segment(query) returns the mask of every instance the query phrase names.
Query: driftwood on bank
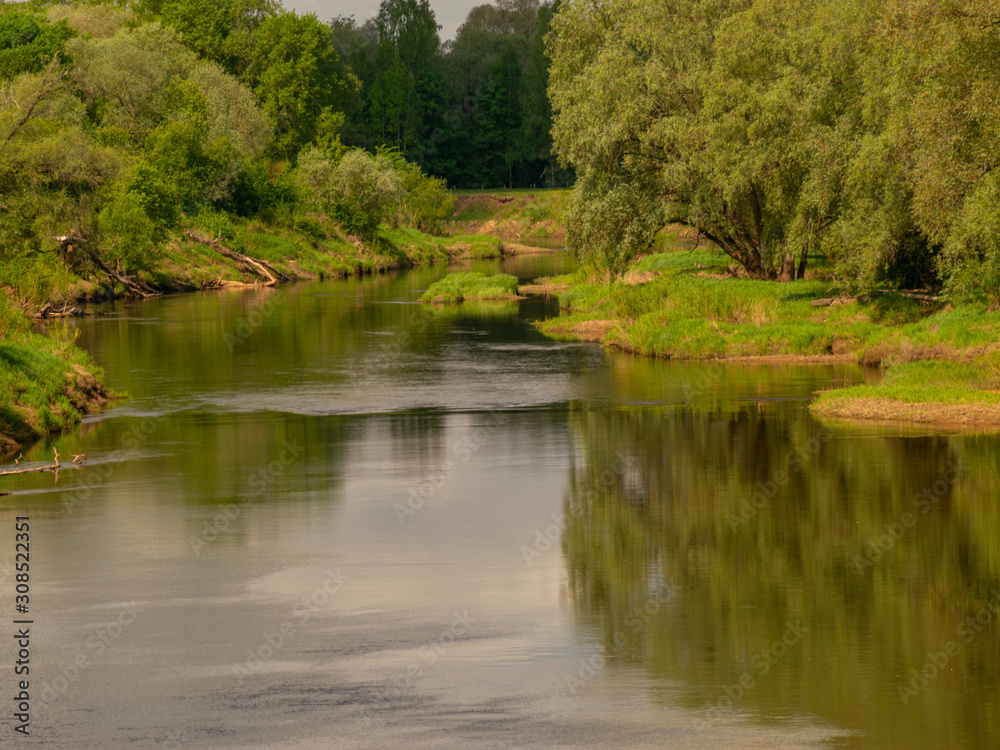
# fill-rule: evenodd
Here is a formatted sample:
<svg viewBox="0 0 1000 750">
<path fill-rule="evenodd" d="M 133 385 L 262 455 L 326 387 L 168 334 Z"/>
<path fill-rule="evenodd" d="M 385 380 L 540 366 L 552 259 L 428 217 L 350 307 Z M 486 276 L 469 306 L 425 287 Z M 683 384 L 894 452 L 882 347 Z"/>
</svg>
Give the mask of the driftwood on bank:
<svg viewBox="0 0 1000 750">
<path fill-rule="evenodd" d="M 821 307 L 836 305 L 850 304 L 857 301 L 858 297 L 840 296 L 838 297 L 824 298 L 811 301 L 812 306 Z"/>
<path fill-rule="evenodd" d="M 279 281 L 287 281 L 288 277 L 277 270 L 267 262 L 232 250 L 219 243 L 217 239 L 213 240 L 198 235 L 186 229 L 184 234 L 192 240 L 207 246 L 224 256 L 236 262 L 240 268 L 254 276 L 263 280 L 266 286 L 276 285 Z"/>
<path fill-rule="evenodd" d="M 925 290 L 907 290 L 885 289 L 873 289 L 859 296 L 858 300 L 865 301 L 869 301 L 880 295 L 895 294 L 908 299 L 913 299 L 922 303 L 937 303 L 946 301 L 947 297 L 935 295 Z"/>
<path fill-rule="evenodd" d="M 938 302 L 943 301 L 943 298 L 920 290 L 885 290 L 875 289 L 870 293 L 874 295 L 883 294 L 897 294 L 902 297 L 916 300 L 922 302 Z"/>
<path fill-rule="evenodd" d="M 867 302 L 880 295 L 895 294 L 905 298 L 917 300 L 922 303 L 937 303 L 945 301 L 945 297 L 932 294 L 924 290 L 899 290 L 873 289 L 857 297 L 840 296 L 836 297 L 817 299 L 811 302 L 812 306 L 821 307 L 842 304 L 846 304 L 857 301 Z"/>
<path fill-rule="evenodd" d="M 45 319 L 51 318 L 74 317 L 86 317 L 86 312 L 74 306 L 69 305 L 65 305 L 61 308 L 56 308 L 48 302 L 35 315 L 35 317 Z"/>
</svg>

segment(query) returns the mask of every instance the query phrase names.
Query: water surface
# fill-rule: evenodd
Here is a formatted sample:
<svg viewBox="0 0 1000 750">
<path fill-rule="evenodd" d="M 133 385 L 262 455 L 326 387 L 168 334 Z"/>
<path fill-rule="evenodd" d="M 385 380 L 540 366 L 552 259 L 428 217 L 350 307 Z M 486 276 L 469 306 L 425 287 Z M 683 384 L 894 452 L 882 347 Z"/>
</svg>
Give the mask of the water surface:
<svg viewBox="0 0 1000 750">
<path fill-rule="evenodd" d="M 9 529 L 16 514 L 32 517 L 33 715 L 31 745 L 50 747 L 707 748 L 721 747 L 982 748 L 1000 746 L 1000 642 L 996 625 L 1000 564 L 996 436 L 823 426 L 805 407 L 814 391 L 866 377 L 857 367 L 658 362 L 606 353 L 596 345 L 546 340 L 531 325 L 559 308 L 552 298 L 428 309 L 414 302 L 447 268 L 437 267 L 386 276 L 180 296 L 119 307 L 79 323 L 82 343 L 131 399 L 55 442 L 61 454 L 86 453 L 86 469 L 8 480 L 0 520 Z M 545 254 L 502 261 L 524 279 L 568 271 L 570 258 Z M 11 542 L 1 553 L 6 591 L 14 555 Z M 41 444 L 26 457 L 41 461 L 53 446 Z M 1 672 L 11 676 L 12 654 L 5 646 Z"/>
</svg>

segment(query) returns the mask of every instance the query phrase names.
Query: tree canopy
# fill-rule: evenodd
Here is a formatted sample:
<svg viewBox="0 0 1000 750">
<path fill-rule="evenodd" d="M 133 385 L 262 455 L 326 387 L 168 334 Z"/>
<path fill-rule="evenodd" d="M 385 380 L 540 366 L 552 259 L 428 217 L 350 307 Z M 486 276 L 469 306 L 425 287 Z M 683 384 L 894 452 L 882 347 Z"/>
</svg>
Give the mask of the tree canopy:
<svg viewBox="0 0 1000 750">
<path fill-rule="evenodd" d="M 562 162 L 575 168 L 579 176 L 574 214 L 580 249 L 616 269 L 649 246 L 657 229 L 672 221 L 690 225 L 719 246 L 753 278 L 791 278 L 804 276 L 810 251 L 820 248 L 837 259 L 846 277 L 859 283 L 961 284 L 969 269 L 994 268 L 996 193 L 994 170 L 1000 106 L 988 92 L 997 74 L 996 9 L 980 0 L 953 3 L 835 0 L 804 4 L 781 0 L 683 0 L 667 4 L 643 0 L 569 0 L 558 9 L 547 44 L 552 63 L 549 91 L 554 109 L 554 147 Z"/>
</svg>

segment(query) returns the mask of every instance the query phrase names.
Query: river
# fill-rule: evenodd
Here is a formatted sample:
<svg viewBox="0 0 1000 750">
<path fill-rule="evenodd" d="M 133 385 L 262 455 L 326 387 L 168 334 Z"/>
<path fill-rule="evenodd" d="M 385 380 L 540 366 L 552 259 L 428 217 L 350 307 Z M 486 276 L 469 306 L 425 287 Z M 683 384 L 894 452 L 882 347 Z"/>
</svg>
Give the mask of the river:
<svg viewBox="0 0 1000 750">
<path fill-rule="evenodd" d="M 825 426 L 810 417 L 806 405 L 814 391 L 867 377 L 857 366 L 661 362 L 606 352 L 597 345 L 545 339 L 531 322 L 559 312 L 552 298 L 429 309 L 414 300 L 448 268 L 432 267 L 374 277 L 174 296 L 115 308 L 78 322 L 81 344 L 131 398 L 52 443 L 35 445 L 25 459 L 86 453 L 83 470 L 12 478 L 0 503 L 5 593 L 12 578 L 14 516 L 31 516 L 31 735 L 24 747 L 141 748 L 1000 748 L 1000 497 L 997 436 L 942 434 L 896 427 Z M 472 263 L 477 270 L 503 268 L 525 279 L 569 270 L 573 259 L 559 253 Z M 13 650 L 2 651 L 3 696 L 13 684 Z M 9 699 L 0 721 L 11 736 Z"/>
</svg>

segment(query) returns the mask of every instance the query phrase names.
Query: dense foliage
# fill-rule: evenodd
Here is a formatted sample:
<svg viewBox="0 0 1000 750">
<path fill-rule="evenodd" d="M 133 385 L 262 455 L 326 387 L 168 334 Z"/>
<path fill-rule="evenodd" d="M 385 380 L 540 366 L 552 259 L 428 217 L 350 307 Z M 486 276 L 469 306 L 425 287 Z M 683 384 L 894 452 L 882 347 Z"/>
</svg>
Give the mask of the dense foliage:
<svg viewBox="0 0 1000 750">
<path fill-rule="evenodd" d="M 441 45 L 437 23 L 427 0 L 384 0 L 377 15 L 362 25 L 340 17 L 327 24 L 311 14 L 286 13 L 276 0 L 146 0 L 66 4 L 41 2 L 0 6 L 0 281 L 24 301 L 44 302 L 78 276 L 128 276 L 153 269 L 166 246 L 190 226 L 232 226 L 228 218 L 301 228 L 318 213 L 370 244 L 381 226 L 402 224 L 439 233 L 455 202 L 446 187 L 554 184 L 572 177 L 557 167 L 551 151 L 551 111 L 546 93 L 548 61 L 543 46 L 554 8 L 534 0 L 504 0 L 475 8 L 453 42 Z"/>
<path fill-rule="evenodd" d="M 571 209 L 571 241 L 618 275 L 666 223 L 679 222 L 698 229 L 755 278 L 803 278 L 817 252 L 834 259 L 839 276 L 857 286 L 947 287 L 957 296 L 1000 302 L 1000 185 L 994 168 L 1000 148 L 1000 105 L 993 91 L 1000 71 L 1000 14 L 985 1 L 831 0 L 802 4 L 784 0 L 567 0 L 501 0 L 473 8 L 454 39 L 443 44 L 429 0 L 383 0 L 377 14 L 366 22 L 285 12 L 275 0 L 135 0 L 121 3 L 4 5 L 0 11 L 0 281 L 38 299 L 62 283 L 60 274 L 110 268 L 127 275 L 151 266 L 167 240 L 202 212 L 294 225 L 308 212 L 320 212 L 367 241 L 381 225 L 406 224 L 438 232 L 453 203 L 445 188 L 577 184 Z"/>
<path fill-rule="evenodd" d="M 1000 144 L 1000 106 L 994 92 L 1000 66 L 999 14 L 995 3 L 973 0 L 940 3 L 929 0 L 826 0 L 805 4 L 782 0 L 682 0 L 668 4 L 646 0 L 569 0 L 557 11 L 549 41 L 555 148 L 563 163 L 575 167 L 579 177 L 574 212 L 577 245 L 615 271 L 649 245 L 657 229 L 670 222 L 688 223 L 720 247 L 754 278 L 803 278 L 811 251 L 822 251 L 835 258 L 845 279 L 864 286 L 886 283 L 915 287 L 945 283 L 963 295 L 998 297 L 1000 276 L 1000 190 L 995 166 Z"/>
<path fill-rule="evenodd" d="M 344 131 L 345 142 L 373 150 L 385 144 L 452 185 L 465 188 L 552 186 L 569 184 L 573 173 L 560 169 L 551 151 L 551 109 L 546 92 L 549 62 L 544 45 L 556 4 L 537 0 L 502 0 L 474 7 L 452 41 L 440 44 L 435 16 L 427 0 L 384 0 L 377 16 L 359 25 L 353 18 L 336 18 L 332 24 L 336 45 L 362 83 L 361 93 L 349 111 Z"/>
</svg>

